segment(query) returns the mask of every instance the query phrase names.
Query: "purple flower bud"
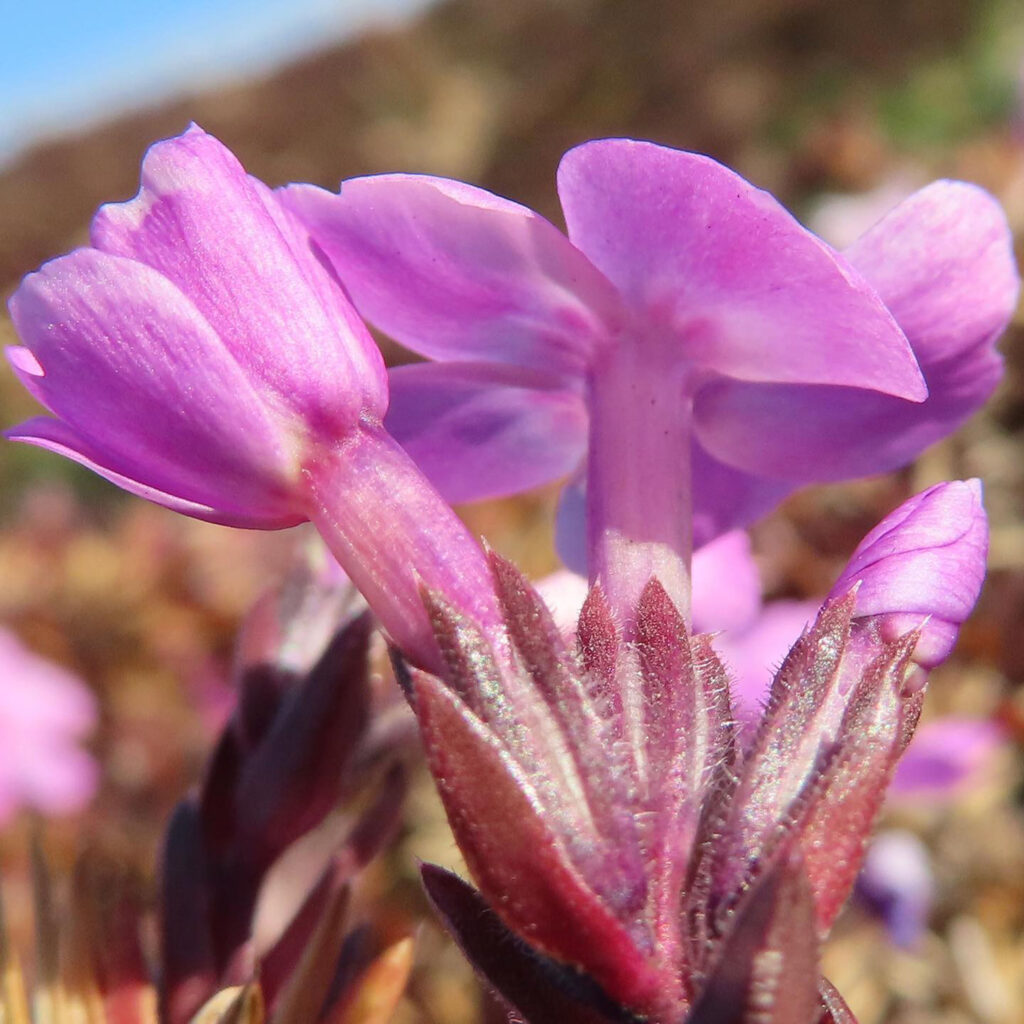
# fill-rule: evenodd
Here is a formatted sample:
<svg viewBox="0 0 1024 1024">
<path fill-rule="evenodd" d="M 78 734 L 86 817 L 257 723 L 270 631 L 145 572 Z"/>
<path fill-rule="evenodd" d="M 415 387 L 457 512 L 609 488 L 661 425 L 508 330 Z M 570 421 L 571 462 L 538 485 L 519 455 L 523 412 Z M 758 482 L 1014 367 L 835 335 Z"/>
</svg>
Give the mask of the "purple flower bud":
<svg viewBox="0 0 1024 1024">
<path fill-rule="evenodd" d="M 143 161 L 140 193 L 132 200 L 101 207 L 92 223 L 89 246 L 53 260 L 25 279 L 10 301 L 11 318 L 24 345 L 7 351 L 20 382 L 54 417 L 38 416 L 8 432 L 8 436 L 69 456 L 131 492 L 198 518 L 229 525 L 273 529 L 312 520 L 397 644 L 416 662 L 437 666 L 438 658 L 419 596 L 420 584 L 442 590 L 485 625 L 498 621 L 483 555 L 460 522 L 381 425 L 388 403 L 388 383 L 380 351 L 300 222 L 274 192 L 248 174 L 223 145 L 194 125 L 181 136 L 154 144 Z"/>
<path fill-rule="evenodd" d="M 941 483 L 903 503 L 864 538 L 829 595 L 835 599 L 856 589 L 855 620 L 877 626 L 883 639 L 890 640 L 917 628 L 922 632 L 912 660 L 926 670 L 940 664 L 951 651 L 962 623 L 974 607 L 984 578 L 988 539 L 987 519 L 981 501 L 981 481 Z"/>
<path fill-rule="evenodd" d="M 102 207 L 93 220 L 89 246 L 53 260 L 25 279 L 10 301 L 11 317 L 25 347 L 10 349 L 9 358 L 22 383 L 56 418 L 37 417 L 8 435 L 72 457 L 131 491 L 197 517 L 235 525 L 263 527 L 289 526 L 306 518 L 300 496 L 303 467 L 321 443 L 351 434 L 364 415 L 379 419 L 388 405 L 384 362 L 367 330 L 311 250 L 304 230 L 263 184 L 248 176 L 231 152 L 195 125 L 181 136 L 154 144 L 143 162 L 141 188 L 135 199 Z"/>
</svg>

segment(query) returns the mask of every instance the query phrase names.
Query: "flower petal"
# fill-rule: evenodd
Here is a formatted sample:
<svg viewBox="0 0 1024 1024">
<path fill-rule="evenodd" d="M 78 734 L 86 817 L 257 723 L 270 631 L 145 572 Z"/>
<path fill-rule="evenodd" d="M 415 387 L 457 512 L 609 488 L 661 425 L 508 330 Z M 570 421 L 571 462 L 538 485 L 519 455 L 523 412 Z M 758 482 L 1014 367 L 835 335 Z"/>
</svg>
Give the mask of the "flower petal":
<svg viewBox="0 0 1024 1024">
<path fill-rule="evenodd" d="M 694 549 L 700 547 L 726 531 L 749 525 L 775 507 L 793 488 L 792 484 L 764 478 L 758 474 L 739 471 L 716 459 L 695 442 L 692 449 L 691 466 L 693 482 L 693 517 Z"/>
<path fill-rule="evenodd" d="M 386 405 L 386 381 L 379 351 L 327 269 L 317 261 L 304 233 L 270 190 L 247 174 L 228 149 L 194 125 L 185 135 L 153 145 L 143 161 L 140 192 L 132 201 L 102 206 L 92 223 L 91 242 L 99 250 L 134 259 L 159 271 L 189 297 L 239 363 L 278 403 L 330 424 L 353 425 L 367 403 L 380 416 Z"/>
<path fill-rule="evenodd" d="M 1017 305 L 1020 284 L 1013 253 L 1012 236 L 1000 206 L 987 192 L 973 185 L 954 181 L 938 181 L 914 193 L 843 253 L 877 291 L 907 335 L 933 393 L 935 385 L 929 376 L 928 367 L 941 367 L 946 360 L 959 359 L 974 345 L 991 345 L 1007 325 Z"/>
<path fill-rule="evenodd" d="M 989 720 L 949 716 L 929 722 L 917 729 L 898 765 L 890 789 L 890 799 L 914 801 L 930 797 L 938 800 L 952 798 L 976 781 L 995 754 L 1006 744 L 1006 735 L 999 725 Z"/>
<path fill-rule="evenodd" d="M 428 363 L 398 367 L 390 373 L 391 404 L 384 424 L 448 501 L 455 503 L 516 494 L 566 475 L 574 469 L 585 451 L 587 422 L 582 398 L 562 385 L 559 379 L 496 364 Z"/>
<path fill-rule="evenodd" d="M 952 433 L 988 399 L 1002 374 L 1002 361 L 992 349 L 979 345 L 962 357 L 924 370 L 931 391 L 925 403 L 915 403 L 861 389 L 788 385 L 761 385 L 725 380 L 714 381 L 699 391 L 694 404 L 695 431 L 702 445 L 717 458 L 736 468 L 787 481 L 792 485 L 846 479 L 890 471 L 913 460 L 930 445 Z"/>
<path fill-rule="evenodd" d="M 714 638 L 714 645 L 730 673 L 734 709 L 738 721 L 745 729 L 756 726 L 767 702 L 772 680 L 787 654 L 807 626 L 814 621 L 819 607 L 815 602 L 789 601 L 774 601 L 764 607 L 755 621 L 746 630 L 726 631 Z"/>
<path fill-rule="evenodd" d="M 99 772 L 92 757 L 79 747 L 79 742 L 94 729 L 97 716 L 96 701 L 88 687 L 72 673 L 27 649 L 14 634 L 0 627 L 0 815 L 1 825 L 21 806 L 28 806 L 48 815 L 61 815 L 80 811 L 95 793 Z"/>
<path fill-rule="evenodd" d="M 800 225 L 776 200 L 708 157 L 631 140 L 611 139 L 587 143 L 567 152 L 559 168 L 558 183 L 571 239 L 620 290 L 626 300 L 693 363 L 727 376 L 753 381 L 855 385 L 920 401 L 926 393 L 910 346 L 879 298 L 844 259 Z"/>
<path fill-rule="evenodd" d="M 861 389 L 827 389 L 788 385 L 767 388 L 733 381 L 715 381 L 698 394 L 695 410 L 696 428 L 704 446 L 731 465 L 796 482 L 836 480 L 888 471 L 912 460 L 929 445 L 954 431 L 988 399 L 1000 378 L 1003 362 L 993 346 L 1016 308 L 1019 286 L 1008 225 L 997 203 L 981 189 L 959 182 L 941 181 L 916 192 L 847 250 L 847 258 L 877 290 L 909 339 L 929 389 L 928 400 L 919 404 Z"/>
<path fill-rule="evenodd" d="M 752 554 L 749 535 L 739 529 L 723 535 L 694 553 L 691 567 L 692 587 L 693 632 L 737 631 L 753 623 L 760 612 L 762 595 L 760 575 Z"/>
<path fill-rule="evenodd" d="M 578 372 L 618 314 L 615 291 L 553 225 L 525 207 L 460 182 L 427 176 L 394 174 L 352 179 L 343 183 L 339 196 L 311 186 L 292 186 L 283 193 L 283 201 L 300 216 L 333 265 L 361 313 L 382 330 L 418 353 L 440 360 L 486 360 L 518 364 L 549 372 Z"/>
<path fill-rule="evenodd" d="M 203 318 L 175 286 L 153 270 L 135 262 L 91 250 L 80 250 L 52 261 L 26 279 L 9 303 L 14 324 L 28 349 L 13 349 L 12 364 L 26 388 L 65 423 L 36 418 L 9 435 L 68 454 L 135 492 L 201 517 L 254 525 L 267 521 L 295 523 L 303 518 L 287 501 L 288 476 L 293 472 L 288 438 L 281 426 L 272 421 L 241 370 Z"/>
</svg>

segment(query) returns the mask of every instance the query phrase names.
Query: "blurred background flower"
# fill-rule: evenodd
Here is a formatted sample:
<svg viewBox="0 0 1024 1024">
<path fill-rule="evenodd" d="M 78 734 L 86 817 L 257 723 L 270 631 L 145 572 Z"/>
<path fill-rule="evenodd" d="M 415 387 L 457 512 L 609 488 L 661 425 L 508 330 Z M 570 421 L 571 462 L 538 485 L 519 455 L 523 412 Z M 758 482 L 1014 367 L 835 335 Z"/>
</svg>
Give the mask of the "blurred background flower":
<svg viewBox="0 0 1024 1024">
<path fill-rule="evenodd" d="M 82 745 L 97 724 L 96 700 L 84 682 L 69 672 L 27 649 L 12 632 L 0 628 L 0 803 L 0 826 L 8 821 L 23 806 L 52 817 L 81 811 L 94 794 L 98 780 L 98 766 Z"/>
</svg>

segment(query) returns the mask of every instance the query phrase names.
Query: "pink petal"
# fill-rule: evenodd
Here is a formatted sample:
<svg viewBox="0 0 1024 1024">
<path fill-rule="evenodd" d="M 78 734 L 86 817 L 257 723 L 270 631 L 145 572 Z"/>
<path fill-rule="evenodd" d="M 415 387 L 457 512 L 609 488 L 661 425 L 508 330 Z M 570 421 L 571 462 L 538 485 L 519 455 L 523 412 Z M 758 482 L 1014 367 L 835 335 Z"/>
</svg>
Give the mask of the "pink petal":
<svg viewBox="0 0 1024 1024">
<path fill-rule="evenodd" d="M 773 198 L 709 158 L 633 140 L 613 139 L 587 143 L 568 152 L 559 167 L 559 188 L 571 240 L 615 283 L 650 331 L 663 332 L 667 343 L 679 346 L 680 358 L 724 375 L 750 381 L 857 385 L 919 401 L 927 394 L 908 343 L 878 297 L 845 260 L 801 226 Z"/>
<path fill-rule="evenodd" d="M 248 176 L 233 155 L 214 138 L 193 125 L 183 136 L 154 144 L 143 161 L 140 192 L 131 201 L 103 206 L 93 219 L 91 243 L 104 252 L 131 258 L 154 268 L 186 294 L 261 392 L 273 393 L 279 403 L 330 424 L 353 425 L 367 405 L 380 415 L 386 406 L 386 381 L 380 353 L 342 292 L 316 258 L 305 233 L 265 186 Z"/>
<path fill-rule="evenodd" d="M 576 467 L 585 452 L 587 421 L 583 398 L 554 379 L 532 371 L 492 364 L 438 363 L 403 366 L 390 371 L 391 404 L 384 424 L 448 501 L 463 502 L 518 493 L 567 475 Z"/>
<path fill-rule="evenodd" d="M 91 250 L 80 250 L 50 262 L 26 279 L 9 303 L 14 324 L 32 355 L 16 348 L 11 359 L 20 379 L 64 424 L 34 419 L 9 435 L 66 453 L 112 478 L 167 504 L 178 502 L 189 511 L 222 509 L 225 521 L 296 521 L 303 518 L 287 505 L 288 476 L 298 471 L 285 427 L 274 422 L 231 355 L 188 299 L 166 278 L 139 263 Z"/>
<path fill-rule="evenodd" d="M 719 537 L 695 553 L 691 564 L 693 632 L 739 631 L 752 624 L 760 612 L 762 595 L 759 571 L 753 558 L 749 536 L 743 530 L 734 530 Z"/>
<path fill-rule="evenodd" d="M 82 750 L 64 740 L 55 742 L 37 743 L 30 757 L 26 756 L 19 770 L 19 788 L 23 802 L 46 815 L 61 816 L 75 813 L 83 809 L 95 794 L 99 780 L 99 769 L 94 759 Z"/>
<path fill-rule="evenodd" d="M 955 431 L 989 398 L 1002 373 L 1002 362 L 993 349 L 978 346 L 961 357 L 936 367 L 923 367 L 931 393 L 924 403 L 914 403 L 863 389 L 784 385 L 768 386 L 718 379 L 699 391 L 694 405 L 695 429 L 700 442 L 712 456 L 740 470 L 789 482 L 792 487 L 805 483 L 841 480 L 889 471 L 911 462 L 927 447 Z"/>
<path fill-rule="evenodd" d="M 936 182 L 907 199 L 847 251 L 849 260 L 878 291 L 911 343 L 930 392 L 926 402 L 918 404 L 864 390 L 787 386 L 764 388 L 734 381 L 716 381 L 698 393 L 695 412 L 698 435 L 708 450 L 733 466 L 797 482 L 835 480 L 887 471 L 909 462 L 930 444 L 953 432 L 989 398 L 1002 374 L 1002 361 L 993 345 L 1016 309 L 1019 287 L 1008 226 L 998 204 L 981 189 L 959 182 Z"/>
<path fill-rule="evenodd" d="M 95 698 L 82 681 L 70 672 L 27 649 L 13 633 L 0 627 L 0 714 L 8 720 L 16 719 L 26 729 L 40 729 L 74 735 L 85 735 L 95 726 L 97 714 Z"/>
<path fill-rule="evenodd" d="M 244 487 L 224 496 L 215 506 L 183 498 L 142 482 L 108 467 L 109 453 L 97 449 L 60 421 L 46 417 L 35 417 L 3 433 L 6 438 L 30 444 L 69 458 L 108 480 L 125 491 L 193 518 L 222 525 L 261 529 L 274 529 L 296 525 L 305 520 L 283 501 L 275 501 L 272 496 L 257 495 L 255 501 Z M 146 468 L 140 468 L 139 476 L 148 476 Z"/>
<path fill-rule="evenodd" d="M 714 458 L 698 442 L 692 446 L 691 467 L 694 490 L 693 497 L 693 529 L 695 550 L 726 531 L 750 525 L 780 503 L 782 499 L 792 491 L 793 485 L 788 482 L 768 479 L 758 474 L 740 471 Z"/>
<path fill-rule="evenodd" d="M 929 369 L 942 367 L 946 360 L 959 359 L 974 346 L 991 345 L 1008 324 L 1016 307 L 1020 284 L 1013 253 L 1012 237 L 1001 207 L 987 192 L 971 184 L 940 180 L 913 194 L 843 253 L 878 292 L 909 339 L 932 391 Z"/>
<path fill-rule="evenodd" d="M 284 194 L 284 202 L 301 217 L 333 265 L 361 313 L 382 330 L 418 353 L 440 360 L 487 360 L 517 364 L 552 373 L 576 373 L 587 361 L 595 344 L 618 318 L 616 297 L 610 286 L 552 224 L 530 210 L 478 188 L 442 178 L 397 174 L 354 179 L 344 182 L 339 196 L 311 186 L 291 186 Z"/>
<path fill-rule="evenodd" d="M 745 629 L 727 630 L 714 637 L 714 645 L 730 673 L 731 687 L 737 719 L 745 726 L 754 726 L 762 715 L 769 693 L 771 682 L 790 649 L 808 625 L 813 622 L 819 608 L 815 602 L 775 601 L 765 606 L 756 619 Z"/>
<path fill-rule="evenodd" d="M 534 586 L 548 608 L 555 623 L 568 643 L 574 643 L 576 630 L 581 611 L 589 591 L 588 581 L 585 577 L 568 569 L 561 569 L 539 580 Z"/>
<path fill-rule="evenodd" d="M 0 628 L 0 823 L 20 806 L 30 806 L 46 814 L 67 814 L 81 809 L 94 793 L 99 777 L 95 761 L 77 745 L 95 727 L 97 715 L 96 700 L 84 683 L 73 674 L 26 649 L 12 633 Z"/>
</svg>

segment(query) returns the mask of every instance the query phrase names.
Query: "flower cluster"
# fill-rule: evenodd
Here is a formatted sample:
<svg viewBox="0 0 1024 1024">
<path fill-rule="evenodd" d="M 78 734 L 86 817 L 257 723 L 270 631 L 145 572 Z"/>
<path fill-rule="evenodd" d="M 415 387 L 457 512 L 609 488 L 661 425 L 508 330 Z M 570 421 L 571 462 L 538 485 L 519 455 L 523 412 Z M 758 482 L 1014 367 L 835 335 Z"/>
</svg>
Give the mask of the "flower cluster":
<svg viewBox="0 0 1024 1024">
<path fill-rule="evenodd" d="M 344 182 L 339 195 L 299 184 L 274 192 L 247 175 L 225 148 L 196 127 L 148 152 L 137 198 L 99 210 L 87 246 L 44 265 L 10 300 L 22 344 L 9 357 L 24 385 L 51 411 L 8 434 L 71 456 L 131 491 L 188 514 L 228 525 L 275 529 L 311 520 L 387 635 L 452 827 L 478 888 L 428 865 L 423 876 L 431 901 L 476 968 L 514 1013 L 533 1024 L 848 1024 L 852 1014 L 818 969 L 819 947 L 853 885 L 879 805 L 919 717 L 928 671 L 947 657 L 981 587 L 988 535 L 978 482 L 942 484 L 906 502 L 866 537 L 808 628 L 794 641 L 759 708 L 736 686 L 692 604 L 691 552 L 759 516 L 798 485 L 893 469 L 957 427 L 992 391 L 1002 368 L 994 344 L 1016 304 L 1018 283 L 1005 221 L 993 199 L 972 185 L 942 181 L 914 195 L 841 254 L 806 230 L 770 196 L 707 157 L 625 139 L 590 142 L 566 153 L 557 178 L 568 234 L 526 208 L 461 182 L 395 174 Z M 185 956 L 164 983 L 177 1020 L 251 961 L 251 910 L 268 865 L 335 797 L 363 717 L 358 673 L 368 625 L 356 619 L 293 690 L 256 671 L 198 797 L 183 804 L 169 834 L 168 861 L 188 866 L 171 878 L 164 950 Z M 506 493 L 569 476 L 558 519 L 562 556 L 591 582 L 575 628 L 560 629 L 543 600 L 513 566 L 482 550 L 447 503 Z M 388 373 L 362 318 L 430 360 Z M 207 946 L 183 943 L 181 913 Z M 727 597 L 735 582 L 724 573 L 711 588 Z M 341 695 L 337 667 L 357 680 Z"/>
</svg>

